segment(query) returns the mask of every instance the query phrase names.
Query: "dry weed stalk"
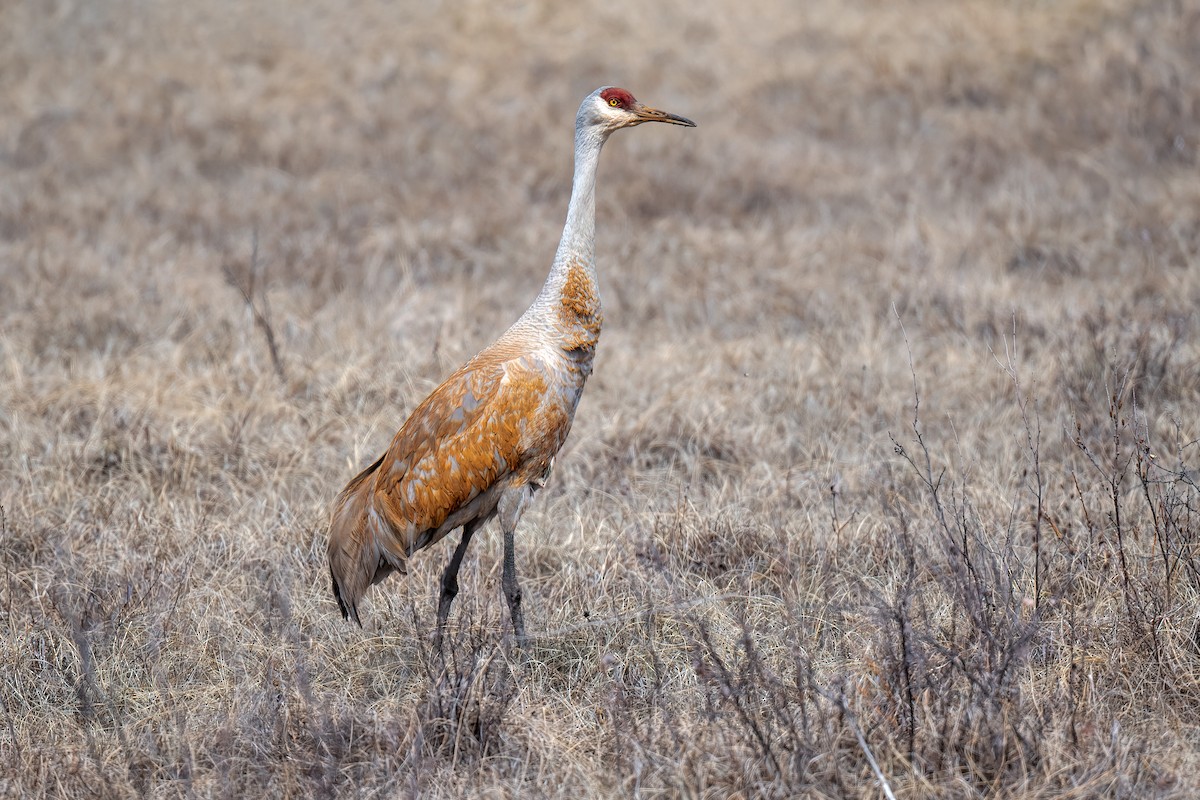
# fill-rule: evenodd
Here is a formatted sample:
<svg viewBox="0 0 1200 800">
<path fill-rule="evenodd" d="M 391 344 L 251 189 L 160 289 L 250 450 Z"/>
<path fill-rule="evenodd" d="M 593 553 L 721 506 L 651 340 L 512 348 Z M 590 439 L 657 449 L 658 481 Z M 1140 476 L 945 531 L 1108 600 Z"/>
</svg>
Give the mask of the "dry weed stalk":
<svg viewBox="0 0 1200 800">
<path fill-rule="evenodd" d="M 233 266 L 227 263 L 223 267 L 223 273 L 227 284 L 239 292 L 252 316 L 256 326 L 264 336 L 273 367 L 281 382 L 286 384 L 287 378 L 277 342 L 265 285 L 266 281 L 265 269 L 259 259 L 259 241 L 258 230 L 252 232 L 251 256 L 247 267 L 240 276 Z"/>
</svg>

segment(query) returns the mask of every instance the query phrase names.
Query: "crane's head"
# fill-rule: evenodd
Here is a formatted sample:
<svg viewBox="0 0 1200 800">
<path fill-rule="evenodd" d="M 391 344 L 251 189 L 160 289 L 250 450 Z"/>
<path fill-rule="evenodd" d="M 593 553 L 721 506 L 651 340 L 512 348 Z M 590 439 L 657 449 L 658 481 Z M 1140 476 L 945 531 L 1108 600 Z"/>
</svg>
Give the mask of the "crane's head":
<svg viewBox="0 0 1200 800">
<path fill-rule="evenodd" d="M 611 86 L 598 89 L 585 99 L 579 110 L 576 123 L 580 127 L 598 127 L 606 134 L 621 128 L 637 126 L 645 122 L 661 122 L 691 127 L 695 127 L 695 123 L 686 118 L 647 106 L 638 101 L 627 90 Z"/>
</svg>

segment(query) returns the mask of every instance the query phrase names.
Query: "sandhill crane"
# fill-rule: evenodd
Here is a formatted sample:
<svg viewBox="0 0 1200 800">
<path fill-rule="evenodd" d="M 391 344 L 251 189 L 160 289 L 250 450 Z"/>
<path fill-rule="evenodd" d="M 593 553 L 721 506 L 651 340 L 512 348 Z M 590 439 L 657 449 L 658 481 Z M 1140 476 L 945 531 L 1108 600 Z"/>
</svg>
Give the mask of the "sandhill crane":
<svg viewBox="0 0 1200 800">
<path fill-rule="evenodd" d="M 330 528 L 328 552 L 334 594 L 344 618 L 352 618 L 361 626 L 358 604 L 369 587 L 395 571 L 405 574 L 408 557 L 461 527 L 463 535 L 442 576 L 436 637 L 439 650 L 449 610 L 458 591 L 457 572 L 474 533 L 491 518 L 498 515 L 504 536 L 503 586 L 518 644 L 526 637 L 515 565 L 514 530 L 536 491 L 545 485 L 556 453 L 565 442 L 592 363 L 603 319 L 594 265 L 595 183 L 599 153 L 612 132 L 646 122 L 662 122 L 694 127 L 693 121 L 640 104 L 627 90 L 603 86 L 584 99 L 576 115 L 574 177 L 565 227 L 547 279 L 533 303 L 501 337 L 454 372 L 413 411 L 383 455 L 349 482 L 335 502 Z"/>
</svg>

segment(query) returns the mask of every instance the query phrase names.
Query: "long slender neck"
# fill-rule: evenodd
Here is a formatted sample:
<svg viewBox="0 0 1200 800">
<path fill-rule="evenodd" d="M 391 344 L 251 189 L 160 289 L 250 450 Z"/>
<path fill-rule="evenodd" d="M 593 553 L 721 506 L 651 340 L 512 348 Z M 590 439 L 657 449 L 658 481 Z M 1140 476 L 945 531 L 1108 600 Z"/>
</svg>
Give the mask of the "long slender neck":
<svg viewBox="0 0 1200 800">
<path fill-rule="evenodd" d="M 596 278 L 594 258 L 595 214 L 595 185 L 599 156 L 608 134 L 597 127 L 580 125 L 576 128 L 573 184 L 566 222 L 550 273 L 538 298 L 539 303 L 549 302 L 557 305 L 561 300 L 563 290 L 572 272 L 581 270 L 589 283 L 594 287 Z"/>
</svg>

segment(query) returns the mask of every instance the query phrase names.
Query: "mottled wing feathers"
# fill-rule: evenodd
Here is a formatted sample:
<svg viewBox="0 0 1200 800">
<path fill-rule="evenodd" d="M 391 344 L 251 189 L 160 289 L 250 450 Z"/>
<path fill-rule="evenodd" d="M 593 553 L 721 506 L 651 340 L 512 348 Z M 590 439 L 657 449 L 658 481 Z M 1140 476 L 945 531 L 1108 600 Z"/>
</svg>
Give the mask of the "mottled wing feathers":
<svg viewBox="0 0 1200 800">
<path fill-rule="evenodd" d="M 520 455 L 519 426 L 516 419 L 522 412 L 513 401 L 506 363 L 479 364 L 471 363 L 450 377 L 415 410 L 393 440 L 375 483 L 378 509 L 395 532 L 409 531 L 412 537 L 441 526 L 453 511 L 471 501 L 517 464 Z M 406 556 L 418 547 L 415 538 L 402 543 Z"/>
<path fill-rule="evenodd" d="M 469 520 L 491 516 L 497 497 L 490 490 L 502 481 L 516 486 L 543 474 L 568 431 L 571 415 L 556 407 L 547 409 L 548 373 L 527 355 L 501 361 L 490 347 L 453 374 L 416 408 L 394 438 L 387 452 L 374 464 L 350 482 L 337 501 L 331 526 L 329 552 L 335 592 L 344 615 L 358 619 L 356 605 L 369 586 L 394 570 L 403 570 L 407 557 Z"/>
</svg>

